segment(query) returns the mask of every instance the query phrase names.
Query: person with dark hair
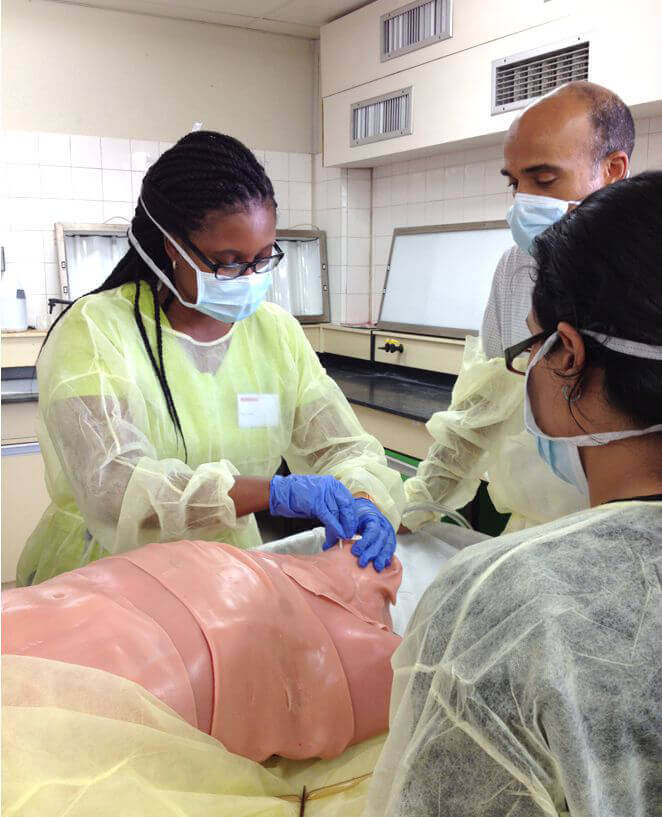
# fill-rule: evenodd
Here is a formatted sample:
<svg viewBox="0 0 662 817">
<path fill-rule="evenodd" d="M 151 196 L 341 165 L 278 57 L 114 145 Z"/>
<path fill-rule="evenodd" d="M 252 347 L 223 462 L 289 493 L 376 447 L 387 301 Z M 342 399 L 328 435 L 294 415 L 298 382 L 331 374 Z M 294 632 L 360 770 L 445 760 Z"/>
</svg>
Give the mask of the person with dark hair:
<svg viewBox="0 0 662 817">
<path fill-rule="evenodd" d="M 253 512 L 268 510 L 274 515 L 319 519 L 327 529 L 326 546 L 358 534 L 353 550 L 363 567 L 371 560 L 378 571 L 388 565 L 395 548 L 395 532 L 404 498 L 400 474 L 388 468 L 382 446 L 363 430 L 337 385 L 327 376 L 296 319 L 266 300 L 272 272 L 283 256 L 276 242 L 276 204 L 272 184 L 252 152 L 234 138 L 210 131 L 189 133 L 155 162 L 147 172 L 129 233 L 130 248 L 101 287 L 73 304 L 50 331 L 39 358 L 39 435 L 52 502 L 26 545 L 18 565 L 18 585 L 35 583 L 103 556 L 151 543 L 184 539 L 221 540 L 245 549 L 262 543 Z M 295 476 L 274 477 L 283 457 Z"/>
<path fill-rule="evenodd" d="M 488 473 L 488 491 L 497 511 L 510 514 L 506 530 L 510 531 L 552 520 L 586 506 L 587 499 L 581 491 L 542 468 L 531 439 L 522 425 L 523 388 L 501 366 L 504 350 L 527 336 L 526 317 L 530 308 L 536 266 L 530 254 L 533 238 L 588 194 L 627 176 L 634 143 L 634 123 L 629 109 L 615 93 L 591 82 L 569 82 L 531 104 L 514 120 L 505 138 L 503 173 L 513 191 L 514 203 L 507 216 L 516 245 L 504 253 L 498 264 L 478 340 L 467 338 L 464 360 L 449 410 L 435 413 L 427 425 L 435 441 L 414 477 L 404 485 L 407 499 L 402 523 L 412 531 L 434 518 L 433 511 L 419 509 L 430 503 L 452 509 L 460 508 L 473 498 L 484 474 Z"/>
<path fill-rule="evenodd" d="M 586 490 L 592 507 L 545 525 L 506 535 L 464 550 L 444 566 L 419 603 L 401 647 L 395 652 L 390 733 L 372 784 L 366 817 L 515 816 L 627 817 L 662 813 L 662 598 L 659 567 L 662 559 L 662 172 L 648 172 L 601 189 L 535 239 L 532 250 L 538 270 L 528 322 L 529 336 L 506 351 L 501 364 L 526 385 L 524 421 L 544 461 L 559 476 Z"/>
</svg>

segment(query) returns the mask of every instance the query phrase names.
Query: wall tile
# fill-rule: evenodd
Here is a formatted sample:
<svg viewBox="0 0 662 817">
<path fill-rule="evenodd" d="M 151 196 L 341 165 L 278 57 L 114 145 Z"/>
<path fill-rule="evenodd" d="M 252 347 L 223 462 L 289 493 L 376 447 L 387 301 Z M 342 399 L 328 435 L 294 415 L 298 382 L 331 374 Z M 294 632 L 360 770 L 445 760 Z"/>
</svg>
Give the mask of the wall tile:
<svg viewBox="0 0 662 817">
<path fill-rule="evenodd" d="M 315 212 L 319 211 L 327 208 L 327 188 L 325 182 L 313 183 L 313 200 L 312 205 Z"/>
<path fill-rule="evenodd" d="M 392 227 L 389 235 L 391 234 L 393 229 L 400 227 L 407 227 L 407 205 L 405 204 L 391 207 L 391 219 Z"/>
<path fill-rule="evenodd" d="M 483 196 L 474 196 L 470 197 L 465 197 L 463 205 L 463 220 L 468 222 L 479 221 L 483 221 L 485 218 L 485 200 Z"/>
<path fill-rule="evenodd" d="M 383 297 L 381 293 L 371 295 L 371 316 L 370 318 L 371 322 L 375 323 L 379 320 L 379 316 Z"/>
<path fill-rule="evenodd" d="M 144 173 L 159 157 L 159 143 L 156 141 L 134 140 L 132 139 L 130 143 L 131 157 L 131 170 Z"/>
<path fill-rule="evenodd" d="M 345 321 L 349 324 L 362 324 L 368 322 L 370 318 L 370 296 L 367 294 L 352 294 L 346 296 L 346 310 Z"/>
<path fill-rule="evenodd" d="M 363 178 L 355 179 L 350 177 L 348 181 L 348 206 L 351 208 L 370 208 L 371 204 L 371 181 Z"/>
<path fill-rule="evenodd" d="M 662 116 L 651 118 L 649 125 L 649 133 L 658 133 L 662 132 Z"/>
<path fill-rule="evenodd" d="M 392 231 L 391 222 L 391 207 L 375 207 L 373 210 L 373 231 L 376 236 L 390 236 Z"/>
<path fill-rule="evenodd" d="M 99 137 L 79 135 L 73 135 L 70 137 L 71 149 L 71 164 L 73 167 L 90 168 L 96 168 L 98 169 L 102 167 L 101 158 L 101 141 Z"/>
<path fill-rule="evenodd" d="M 328 272 L 329 270 L 329 288 L 332 295 L 337 294 L 344 293 L 346 289 L 346 269 L 348 268 L 338 265 L 329 265 Z"/>
<path fill-rule="evenodd" d="M 464 194 L 464 177 L 465 169 L 464 165 L 447 166 L 445 170 L 444 193 L 444 197 L 450 199 L 462 197 Z"/>
<path fill-rule="evenodd" d="M 39 162 L 39 150 L 38 133 L 23 131 L 7 131 L 4 135 L 4 144 L 3 158 L 7 163 L 36 164 Z"/>
<path fill-rule="evenodd" d="M 103 200 L 102 172 L 101 169 L 74 167 L 71 171 L 71 175 L 72 197 L 76 199 L 99 200 Z"/>
<path fill-rule="evenodd" d="M 37 198 L 6 198 L 7 205 L 6 220 L 12 229 L 43 230 L 53 225 L 45 214 L 42 200 Z"/>
<path fill-rule="evenodd" d="M 309 229 L 312 224 L 312 213 L 310 209 L 298 210 L 290 209 L 290 227 L 298 229 Z"/>
<path fill-rule="evenodd" d="M 407 226 L 412 227 L 423 226 L 425 223 L 425 203 L 421 202 L 407 204 Z"/>
<path fill-rule="evenodd" d="M 408 178 L 405 174 L 392 177 L 391 182 L 391 205 L 399 205 L 407 203 L 408 193 Z"/>
<path fill-rule="evenodd" d="M 341 239 L 340 237 L 327 237 L 327 248 L 328 262 L 330 266 L 335 266 L 339 267 L 346 263 L 346 251 L 345 254 L 345 260 L 343 260 L 343 255 Z"/>
<path fill-rule="evenodd" d="M 41 198 L 67 199 L 72 197 L 72 188 L 71 167 L 47 166 L 42 165 L 40 168 L 40 194 Z"/>
<path fill-rule="evenodd" d="M 107 216 L 104 215 L 104 203 L 99 201 L 85 200 L 71 202 L 72 207 L 69 219 L 75 222 L 92 223 L 100 223 L 106 220 Z M 133 214 L 133 206 L 127 203 L 123 203 L 130 214 L 127 218 L 130 218 Z"/>
<path fill-rule="evenodd" d="M 426 177 L 425 172 L 419 172 L 412 173 L 408 178 L 406 203 L 411 203 L 424 202 L 426 197 Z"/>
<path fill-rule="evenodd" d="M 130 222 L 133 217 L 135 209 L 134 203 L 128 202 L 104 201 L 102 204 L 102 221 L 106 221 L 110 219 L 115 219 L 120 220 L 125 219 Z M 97 203 L 86 202 L 85 205 L 90 207 L 93 203 L 95 207 Z"/>
<path fill-rule="evenodd" d="M 289 181 L 289 157 L 288 153 L 283 152 L 265 151 L 265 169 L 272 182 L 277 181 Z"/>
<path fill-rule="evenodd" d="M 290 191 L 289 182 L 277 180 L 276 181 L 272 180 L 277 204 L 279 210 L 284 209 L 289 209 L 290 203 Z"/>
<path fill-rule="evenodd" d="M 373 264 L 379 266 L 387 266 L 390 251 L 391 241 L 391 237 L 375 237 L 373 245 Z"/>
<path fill-rule="evenodd" d="M 444 192 L 445 170 L 442 168 L 437 168 L 426 171 L 425 201 L 437 201 L 444 198 Z"/>
<path fill-rule="evenodd" d="M 369 266 L 370 262 L 370 238 L 364 238 L 352 237 L 347 240 L 347 263 L 351 266 Z"/>
<path fill-rule="evenodd" d="M 56 133 L 40 133 L 38 141 L 39 147 L 39 163 L 43 165 L 47 165 L 70 166 L 71 162 L 70 139 L 69 135 Z"/>
<path fill-rule="evenodd" d="M 444 201 L 434 201 L 425 203 L 425 214 L 424 216 L 425 224 L 429 226 L 444 224 Z"/>
<path fill-rule="evenodd" d="M 350 180 L 359 181 L 366 181 L 370 182 L 372 177 L 372 168 L 349 168 L 347 172 Z"/>
<path fill-rule="evenodd" d="M 113 138 L 101 137 L 101 150 L 102 168 L 110 170 L 131 170 L 131 144 L 129 139 Z"/>
<path fill-rule="evenodd" d="M 492 220 L 505 219 L 506 213 L 508 208 L 512 202 L 512 198 L 509 193 L 498 193 L 496 194 L 488 195 L 484 197 L 485 206 L 484 217 L 487 220 Z"/>
<path fill-rule="evenodd" d="M 391 177 L 386 177 L 384 178 L 376 177 L 373 183 L 373 206 L 378 207 L 391 205 Z"/>
<path fill-rule="evenodd" d="M 159 144 L 159 156 L 161 155 L 174 146 L 175 142 L 163 142 L 159 141 L 158 146 Z"/>
<path fill-rule="evenodd" d="M 290 209 L 281 209 L 279 206 L 277 213 L 277 229 L 286 229 L 290 227 Z"/>
<path fill-rule="evenodd" d="M 335 208 L 333 209 L 320 211 L 317 215 L 317 223 L 322 230 L 326 231 L 328 238 L 340 238 L 342 234 L 341 208 Z"/>
<path fill-rule="evenodd" d="M 392 164 L 382 164 L 380 165 L 376 165 L 373 169 L 373 178 L 386 178 L 392 175 Z"/>
<path fill-rule="evenodd" d="M 11 280 L 16 280 L 18 288 L 24 289 L 26 295 L 31 295 L 44 293 L 46 289 L 44 264 L 40 261 L 24 261 L 17 263 L 7 263 L 6 268 L 7 274 Z"/>
<path fill-rule="evenodd" d="M 331 321 L 335 323 L 344 323 L 345 319 L 345 296 L 339 293 L 332 293 L 330 297 L 330 301 Z"/>
<path fill-rule="evenodd" d="M 632 153 L 630 170 L 632 175 L 639 173 L 651 166 L 655 166 L 655 153 L 650 149 L 658 135 L 655 134 L 638 140 Z M 662 166 L 662 153 L 657 163 L 660 166 Z"/>
<path fill-rule="evenodd" d="M 131 172 L 126 170 L 103 170 L 102 180 L 103 182 L 103 198 L 107 201 L 118 201 L 132 202 L 133 198 Z"/>
<path fill-rule="evenodd" d="M 44 260 L 44 251 L 43 242 L 40 233 L 33 231 L 20 230 L 22 231 L 16 231 L 8 232 L 3 240 L 5 247 L 5 259 L 7 263 L 36 262 L 42 263 Z"/>
<path fill-rule="evenodd" d="M 342 207 L 342 186 L 340 177 L 326 181 L 326 191 L 327 207 L 331 209 Z"/>
<path fill-rule="evenodd" d="M 647 163 L 647 169 L 662 169 L 662 132 L 650 134 L 649 139 Z M 633 170 L 633 172 L 640 172 L 644 169 L 642 166 L 641 170 Z"/>
<path fill-rule="evenodd" d="M 289 153 L 289 173 L 288 177 L 290 181 L 306 182 L 310 183 L 312 180 L 312 166 L 310 154 L 296 153 Z"/>
<path fill-rule="evenodd" d="M 136 203 L 138 199 L 141 192 L 142 184 L 143 179 L 145 174 L 142 172 L 138 172 L 132 171 L 132 201 Z"/>
<path fill-rule="evenodd" d="M 347 212 L 347 233 L 349 237 L 356 237 L 369 238 L 371 234 L 371 212 L 368 207 L 363 209 L 349 209 Z"/>
<path fill-rule="evenodd" d="M 355 293 L 370 294 L 370 266 L 347 266 L 347 294 L 353 294 Z"/>
<path fill-rule="evenodd" d="M 463 199 L 459 198 L 453 199 L 445 199 L 443 215 L 444 213 L 443 223 L 446 224 L 460 223 L 464 220 L 463 215 Z"/>
<path fill-rule="evenodd" d="M 47 263 L 57 263 L 57 255 L 54 230 L 50 229 L 41 233 L 43 249 L 43 260 Z"/>
<path fill-rule="evenodd" d="M 507 186 L 507 179 L 499 172 L 503 166 L 503 158 L 491 160 L 485 163 L 485 168 L 483 193 L 489 195 L 503 192 Z"/>
<path fill-rule="evenodd" d="M 58 264 L 50 262 L 44 264 L 46 294 L 50 297 L 60 297 L 61 293 L 61 288 Z"/>
<path fill-rule="evenodd" d="M 9 164 L 7 167 L 7 195 L 11 197 L 39 197 L 40 193 L 40 169 L 38 165 L 24 164 Z"/>
<path fill-rule="evenodd" d="M 310 182 L 295 182 L 289 181 L 289 206 L 293 209 L 305 209 L 310 210 L 312 206 L 312 186 Z"/>
<path fill-rule="evenodd" d="M 414 174 L 419 172 L 423 172 L 427 169 L 426 158 L 417 158 L 406 162 L 406 170 L 407 174 Z"/>
<path fill-rule="evenodd" d="M 482 195 L 484 185 L 485 167 L 483 162 L 473 162 L 475 163 L 465 165 L 464 184 L 463 195 L 466 197 Z"/>
</svg>

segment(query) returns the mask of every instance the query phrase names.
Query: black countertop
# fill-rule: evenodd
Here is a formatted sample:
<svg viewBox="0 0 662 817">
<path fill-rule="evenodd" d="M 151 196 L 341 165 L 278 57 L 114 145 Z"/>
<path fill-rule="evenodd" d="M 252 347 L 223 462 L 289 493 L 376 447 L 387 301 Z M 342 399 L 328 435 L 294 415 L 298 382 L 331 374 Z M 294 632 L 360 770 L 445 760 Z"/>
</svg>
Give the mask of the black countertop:
<svg viewBox="0 0 662 817">
<path fill-rule="evenodd" d="M 328 373 L 338 384 L 349 402 L 394 414 L 425 423 L 436 411 L 446 410 L 450 405 L 455 376 L 397 367 L 392 365 L 354 359 L 321 353 L 320 358 Z"/>
<path fill-rule="evenodd" d="M 350 403 L 360 405 L 394 414 L 425 423 L 435 412 L 449 408 L 455 376 L 402 368 L 387 364 L 359 360 L 335 355 L 321 354 L 320 358 L 328 373 L 338 384 Z M 38 398 L 38 389 L 34 368 L 3 370 L 1 403 L 37 402 Z"/>
<path fill-rule="evenodd" d="M 35 367 L 14 367 L 2 369 L 1 392 L 1 400 L 2 404 L 9 403 L 34 402 L 38 401 L 38 390 Z"/>
</svg>

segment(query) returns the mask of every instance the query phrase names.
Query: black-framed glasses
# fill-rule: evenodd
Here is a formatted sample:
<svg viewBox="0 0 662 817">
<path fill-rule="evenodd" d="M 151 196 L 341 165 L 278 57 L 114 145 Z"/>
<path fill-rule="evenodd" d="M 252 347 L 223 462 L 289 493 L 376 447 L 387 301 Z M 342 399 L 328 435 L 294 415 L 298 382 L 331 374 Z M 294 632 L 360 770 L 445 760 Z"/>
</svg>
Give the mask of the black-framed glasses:
<svg viewBox="0 0 662 817">
<path fill-rule="evenodd" d="M 526 375 L 526 365 L 519 369 L 516 362 L 521 355 L 530 350 L 533 345 L 539 342 L 543 342 L 553 334 L 557 329 L 550 329 L 536 334 L 504 350 L 505 364 L 507 369 L 515 374 Z"/>
<path fill-rule="evenodd" d="M 257 274 L 267 273 L 275 269 L 284 257 L 284 253 L 276 242 L 272 247 L 276 251 L 273 255 L 256 259 L 251 262 L 228 264 L 213 262 L 204 255 L 190 240 L 183 238 L 183 242 L 192 253 L 209 268 L 217 279 L 232 280 L 244 275 L 251 269 Z"/>
</svg>

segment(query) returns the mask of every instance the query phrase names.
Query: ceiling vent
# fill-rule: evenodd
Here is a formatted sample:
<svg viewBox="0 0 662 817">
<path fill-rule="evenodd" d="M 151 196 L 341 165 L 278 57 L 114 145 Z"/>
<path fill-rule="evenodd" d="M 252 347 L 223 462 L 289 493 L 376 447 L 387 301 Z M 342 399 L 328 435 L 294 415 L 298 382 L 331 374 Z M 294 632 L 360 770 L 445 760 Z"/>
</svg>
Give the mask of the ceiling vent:
<svg viewBox="0 0 662 817">
<path fill-rule="evenodd" d="M 350 143 L 352 147 L 373 142 L 394 138 L 412 133 L 412 87 L 410 87 L 355 103 L 351 107 L 350 132 Z"/>
<path fill-rule="evenodd" d="M 578 80 L 587 80 L 589 75 L 589 42 L 584 39 L 576 38 L 571 45 L 544 51 L 526 52 L 497 60 L 492 63 L 492 115 L 523 107 L 531 101 L 568 82 Z"/>
<path fill-rule="evenodd" d="M 384 15 L 380 18 L 381 34 L 381 61 L 383 62 L 451 37 L 452 33 L 452 0 L 418 0 Z"/>
</svg>

